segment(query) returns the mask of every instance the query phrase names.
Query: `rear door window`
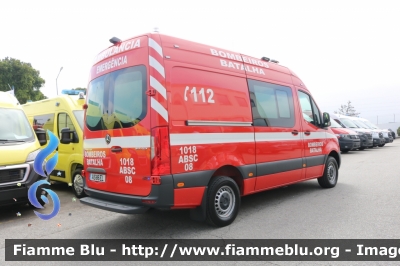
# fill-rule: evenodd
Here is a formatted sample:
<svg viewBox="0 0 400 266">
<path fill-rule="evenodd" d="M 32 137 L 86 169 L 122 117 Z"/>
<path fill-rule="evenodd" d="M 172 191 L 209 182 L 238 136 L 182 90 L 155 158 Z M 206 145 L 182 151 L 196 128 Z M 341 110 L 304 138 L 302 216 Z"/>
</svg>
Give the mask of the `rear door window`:
<svg viewBox="0 0 400 266">
<path fill-rule="evenodd" d="M 88 107 L 86 113 L 86 124 L 89 129 L 93 131 L 110 129 L 127 128 L 134 126 L 142 120 L 147 115 L 147 98 L 146 92 L 147 88 L 146 71 L 145 66 L 136 66 L 112 72 L 97 78 L 90 83 L 87 98 Z"/>
</svg>

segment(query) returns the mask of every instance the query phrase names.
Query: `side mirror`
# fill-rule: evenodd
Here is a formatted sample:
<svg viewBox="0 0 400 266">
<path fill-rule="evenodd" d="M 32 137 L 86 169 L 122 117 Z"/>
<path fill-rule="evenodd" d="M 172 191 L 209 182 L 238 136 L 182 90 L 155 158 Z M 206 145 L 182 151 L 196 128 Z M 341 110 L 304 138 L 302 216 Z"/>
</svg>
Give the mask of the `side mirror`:
<svg viewBox="0 0 400 266">
<path fill-rule="evenodd" d="M 330 117 L 329 113 L 325 112 L 323 114 L 323 125 L 324 127 L 328 127 L 331 126 Z"/>
<path fill-rule="evenodd" d="M 35 133 L 38 139 L 41 146 L 43 146 L 47 144 L 47 142 L 46 131 L 43 129 L 39 128 L 35 130 Z"/>
<path fill-rule="evenodd" d="M 63 128 L 61 131 L 61 136 L 60 141 L 62 144 L 77 143 L 79 142 L 78 136 L 76 132 L 77 131 L 71 130 L 68 128 Z"/>
</svg>

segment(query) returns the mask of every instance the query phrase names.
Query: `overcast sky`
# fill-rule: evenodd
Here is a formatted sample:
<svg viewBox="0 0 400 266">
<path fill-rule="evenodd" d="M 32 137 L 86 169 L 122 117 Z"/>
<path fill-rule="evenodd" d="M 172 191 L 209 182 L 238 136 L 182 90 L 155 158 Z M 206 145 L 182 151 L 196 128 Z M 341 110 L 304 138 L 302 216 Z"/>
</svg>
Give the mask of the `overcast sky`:
<svg viewBox="0 0 400 266">
<path fill-rule="evenodd" d="M 374 122 L 385 123 L 400 120 L 400 1 L 362 1 L 340 0 L 330 1 L 292 0 L 256 1 L 252 0 L 232 1 L 205 0 L 199 1 L 144 0 L 114 1 L 40 1 L 4 1 L 1 6 L 0 23 L 0 58 L 11 57 L 31 64 L 47 82 L 41 90 L 48 98 L 56 95 L 56 80 L 60 67 L 64 67 L 58 78 L 58 90 L 87 86 L 90 67 L 96 54 L 111 45 L 108 40 L 114 36 L 125 39 L 151 31 L 157 26 L 161 33 L 210 45 L 260 58 L 265 56 L 278 60 L 280 64 L 290 68 L 301 78 L 311 92 L 322 110 L 332 112 L 350 100 L 360 115 Z"/>
</svg>

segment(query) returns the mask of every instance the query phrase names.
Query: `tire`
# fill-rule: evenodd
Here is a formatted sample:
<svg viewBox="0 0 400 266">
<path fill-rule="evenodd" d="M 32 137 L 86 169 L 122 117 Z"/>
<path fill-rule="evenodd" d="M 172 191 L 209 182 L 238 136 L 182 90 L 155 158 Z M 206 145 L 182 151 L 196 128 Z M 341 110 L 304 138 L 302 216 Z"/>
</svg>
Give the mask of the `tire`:
<svg viewBox="0 0 400 266">
<path fill-rule="evenodd" d="M 359 150 L 364 150 L 366 148 L 364 147 L 360 147 Z"/>
<path fill-rule="evenodd" d="M 74 193 L 77 198 L 81 198 L 87 196 L 84 191 L 83 187 L 84 185 L 83 178 L 81 174 L 82 169 L 80 168 L 78 168 L 74 171 L 72 180 L 73 180 L 72 184 L 72 188 Z"/>
<path fill-rule="evenodd" d="M 212 179 L 209 187 L 207 195 L 206 214 L 206 220 L 210 225 L 221 227 L 226 226 L 232 223 L 235 219 L 238 213 L 240 206 L 240 195 L 239 188 L 235 181 L 228 177 L 223 176 L 219 176 Z"/>
<path fill-rule="evenodd" d="M 347 149 L 345 150 L 340 151 L 343 153 L 347 153 L 351 150 Z"/>
<path fill-rule="evenodd" d="M 333 157 L 329 156 L 326 162 L 323 176 L 319 178 L 318 177 L 318 182 L 321 187 L 324 188 L 332 188 L 336 186 L 338 179 L 338 166 L 336 161 Z"/>
<path fill-rule="evenodd" d="M 383 147 L 385 145 L 378 145 L 379 147 Z"/>
</svg>

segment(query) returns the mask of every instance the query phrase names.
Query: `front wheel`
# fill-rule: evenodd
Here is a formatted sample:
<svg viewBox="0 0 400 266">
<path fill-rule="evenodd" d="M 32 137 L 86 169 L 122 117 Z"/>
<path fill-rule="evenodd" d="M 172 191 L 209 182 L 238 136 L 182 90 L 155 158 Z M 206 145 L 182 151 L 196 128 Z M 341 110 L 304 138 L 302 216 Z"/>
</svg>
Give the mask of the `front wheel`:
<svg viewBox="0 0 400 266">
<path fill-rule="evenodd" d="M 212 225 L 220 227 L 226 226 L 232 223 L 235 219 L 238 213 L 240 205 L 240 195 L 238 186 L 234 180 L 228 177 L 221 176 L 213 178 L 209 186 L 207 198 L 207 222 Z"/>
<path fill-rule="evenodd" d="M 318 178 L 318 182 L 321 187 L 326 188 L 331 188 L 336 186 L 338 178 L 338 166 L 336 161 L 333 157 L 329 156 L 326 162 L 325 167 L 324 173 L 322 177 Z"/>
<path fill-rule="evenodd" d="M 74 171 L 73 176 L 73 183 L 72 185 L 73 191 L 76 197 L 79 198 L 85 197 L 86 195 L 84 191 L 84 184 L 83 177 L 81 173 L 82 169 L 80 168 L 78 168 Z"/>
</svg>

